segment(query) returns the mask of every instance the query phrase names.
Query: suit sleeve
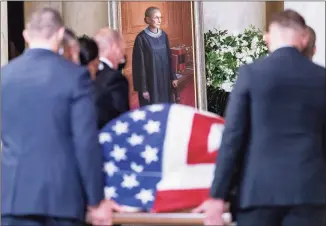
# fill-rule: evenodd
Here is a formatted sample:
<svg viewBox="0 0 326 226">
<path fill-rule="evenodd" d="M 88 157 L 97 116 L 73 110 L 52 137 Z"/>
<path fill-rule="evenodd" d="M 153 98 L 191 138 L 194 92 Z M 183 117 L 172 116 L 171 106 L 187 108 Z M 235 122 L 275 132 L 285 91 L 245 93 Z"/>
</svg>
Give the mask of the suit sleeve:
<svg viewBox="0 0 326 226">
<path fill-rule="evenodd" d="M 170 77 L 171 81 L 176 80 L 177 80 L 176 74 L 174 72 L 173 74 L 172 65 L 172 56 L 169 40 L 167 34 L 166 36 L 166 44 L 168 52 L 169 62 L 170 73 Z"/>
<path fill-rule="evenodd" d="M 92 85 L 88 71 L 86 71 L 81 75 L 80 75 L 75 85 L 73 92 L 73 96 L 71 112 L 71 126 L 76 158 L 81 180 L 87 197 L 87 205 L 94 206 L 98 205 L 104 198 L 104 183 L 103 162 L 103 157 L 98 143 L 97 126 L 97 118 L 92 90 Z"/>
<path fill-rule="evenodd" d="M 226 200 L 228 197 L 232 184 L 231 184 L 234 179 L 236 169 L 239 170 L 239 160 L 243 155 L 242 151 L 247 148 L 242 144 L 246 143 L 246 140 L 249 130 L 250 111 L 249 106 L 249 88 L 248 75 L 246 66 L 239 69 L 239 75 L 230 97 L 226 111 L 225 127 L 219 152 L 216 162 L 214 177 L 210 193 L 211 197 L 218 199 Z"/>
<path fill-rule="evenodd" d="M 148 91 L 147 82 L 146 67 L 144 53 L 144 49 L 143 42 L 140 36 L 137 36 L 134 44 L 132 56 L 132 70 L 133 84 L 135 91 L 140 92 L 144 92 Z"/>
</svg>

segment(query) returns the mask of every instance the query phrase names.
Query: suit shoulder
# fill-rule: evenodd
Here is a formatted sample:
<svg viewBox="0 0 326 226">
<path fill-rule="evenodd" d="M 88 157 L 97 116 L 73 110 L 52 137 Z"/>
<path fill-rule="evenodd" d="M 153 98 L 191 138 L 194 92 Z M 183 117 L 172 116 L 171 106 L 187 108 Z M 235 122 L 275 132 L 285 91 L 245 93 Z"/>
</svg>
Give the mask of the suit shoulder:
<svg viewBox="0 0 326 226">
<path fill-rule="evenodd" d="M 86 68 L 72 62 L 63 58 L 64 57 L 59 56 L 58 59 L 58 63 L 63 67 L 76 72 L 76 73 L 80 72 L 81 73 L 85 72 Z"/>
<path fill-rule="evenodd" d="M 254 60 L 252 63 L 246 64 L 240 67 L 239 71 L 246 72 L 250 72 L 260 70 L 258 71 L 268 67 L 266 66 L 270 64 L 270 60 L 269 56 L 265 56 Z M 250 73 L 244 73 L 247 74 L 252 74 Z"/>
<path fill-rule="evenodd" d="M 24 56 L 23 55 L 19 55 L 21 56 L 16 57 L 8 62 L 8 63 L 1 67 L 1 72 L 4 72 L 11 69 L 16 67 L 17 66 L 22 62 Z"/>
<path fill-rule="evenodd" d="M 64 74 L 68 74 L 72 77 L 74 77 L 78 78 L 81 76 L 89 73 L 87 68 L 83 66 L 78 65 L 59 56 L 57 64 L 58 68 L 58 69 L 63 70 L 67 73 Z"/>
<path fill-rule="evenodd" d="M 253 69 L 255 66 L 255 64 L 253 63 L 249 64 L 247 64 L 240 66 L 238 70 L 239 74 L 241 74 L 241 76 L 246 76 L 251 73 L 246 73 L 249 71 L 253 70 Z"/>
<path fill-rule="evenodd" d="M 252 63 L 248 64 L 248 66 L 253 68 L 262 66 L 263 65 L 266 63 L 268 63 L 270 60 L 270 55 L 265 55 L 267 56 L 264 56 L 254 60 Z"/>
<path fill-rule="evenodd" d="M 14 72 L 21 67 L 24 63 L 24 56 L 22 55 L 19 56 L 11 60 L 5 65 L 1 67 L 1 80 L 2 82 L 7 80 L 8 79 L 10 80 L 12 76 L 11 75 L 12 72 Z"/>
<path fill-rule="evenodd" d="M 326 68 L 322 66 L 315 63 L 313 63 L 316 69 L 317 71 L 318 69 L 318 72 L 325 76 L 326 76 Z"/>
<path fill-rule="evenodd" d="M 96 79 L 96 82 L 108 84 L 114 83 L 118 81 L 118 82 L 123 80 L 127 82 L 129 82 L 128 81 L 124 75 L 123 77 L 123 75 L 120 71 L 111 69 L 112 68 L 106 68 L 104 69 L 98 73 L 98 75 Z"/>
</svg>

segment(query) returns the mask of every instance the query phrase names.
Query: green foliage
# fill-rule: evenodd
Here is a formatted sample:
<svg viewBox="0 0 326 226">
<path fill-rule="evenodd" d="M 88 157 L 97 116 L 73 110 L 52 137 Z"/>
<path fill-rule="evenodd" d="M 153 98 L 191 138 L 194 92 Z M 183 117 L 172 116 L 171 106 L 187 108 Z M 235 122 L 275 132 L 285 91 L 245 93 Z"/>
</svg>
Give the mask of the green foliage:
<svg viewBox="0 0 326 226">
<path fill-rule="evenodd" d="M 228 34 L 228 30 L 217 30 L 219 29 L 210 30 L 204 34 L 205 48 L 206 73 L 207 81 L 207 85 L 216 89 L 218 88 L 230 91 L 237 77 L 237 73 L 238 69 L 241 65 L 250 63 L 259 58 L 268 55 L 268 50 L 263 40 L 263 35 L 261 31 L 253 26 L 248 26 L 250 27 L 240 34 Z M 224 84 L 229 84 L 229 87 L 225 87 Z"/>
</svg>

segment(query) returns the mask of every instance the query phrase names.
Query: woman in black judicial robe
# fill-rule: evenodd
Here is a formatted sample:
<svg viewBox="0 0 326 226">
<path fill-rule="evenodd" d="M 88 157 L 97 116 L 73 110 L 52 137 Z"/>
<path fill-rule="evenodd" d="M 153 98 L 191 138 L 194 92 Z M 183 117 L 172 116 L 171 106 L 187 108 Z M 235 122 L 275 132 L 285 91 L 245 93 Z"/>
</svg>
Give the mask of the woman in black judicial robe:
<svg viewBox="0 0 326 226">
<path fill-rule="evenodd" d="M 141 106 L 158 103 L 167 103 L 172 102 L 172 88 L 177 86 L 177 80 L 176 75 L 172 72 L 171 61 L 171 55 L 168 37 L 166 33 L 160 29 L 161 21 L 161 13 L 159 9 L 155 7 L 149 7 L 145 12 L 145 21 L 148 25 L 148 27 L 137 35 L 133 49 L 132 66 L 133 84 L 134 88 L 138 93 L 140 107 Z"/>
</svg>

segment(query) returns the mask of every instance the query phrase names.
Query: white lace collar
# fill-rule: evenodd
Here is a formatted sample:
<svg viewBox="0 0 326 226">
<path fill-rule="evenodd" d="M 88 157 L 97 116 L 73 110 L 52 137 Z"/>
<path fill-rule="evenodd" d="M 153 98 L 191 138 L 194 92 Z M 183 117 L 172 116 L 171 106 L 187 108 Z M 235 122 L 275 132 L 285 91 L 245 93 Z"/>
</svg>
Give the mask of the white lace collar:
<svg viewBox="0 0 326 226">
<path fill-rule="evenodd" d="M 145 33 L 154 38 L 159 38 L 162 34 L 162 30 L 160 29 L 159 28 L 157 33 L 153 33 L 152 30 L 151 32 L 148 26 L 144 31 L 145 31 Z"/>
</svg>

